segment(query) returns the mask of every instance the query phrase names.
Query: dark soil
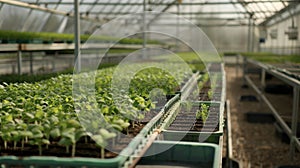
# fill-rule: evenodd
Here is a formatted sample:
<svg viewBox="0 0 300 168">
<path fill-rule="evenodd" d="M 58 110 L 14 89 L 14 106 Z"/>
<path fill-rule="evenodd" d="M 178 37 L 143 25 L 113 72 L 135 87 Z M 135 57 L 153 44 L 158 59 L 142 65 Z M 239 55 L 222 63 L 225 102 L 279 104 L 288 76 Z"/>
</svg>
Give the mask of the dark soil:
<svg viewBox="0 0 300 168">
<path fill-rule="evenodd" d="M 219 106 L 218 106 L 211 104 L 209 108 L 209 116 L 205 123 L 205 129 L 203 128 L 204 126 L 204 122 L 202 118 L 196 119 L 196 114 L 197 110 L 201 110 L 201 107 L 198 105 L 193 106 L 191 110 L 187 111 L 186 109 L 182 109 L 178 114 L 168 129 L 170 130 L 185 131 L 207 131 L 211 132 L 212 130 L 214 131 L 218 131 L 219 126 L 218 125 L 219 120 L 218 114 L 219 116 Z"/>
<path fill-rule="evenodd" d="M 241 95 L 254 95 L 260 98 L 250 86 L 247 88 L 242 88 L 243 84 L 242 71 L 240 68 L 237 75 L 235 67 L 228 66 L 225 68 L 227 76 L 227 99 L 229 99 L 231 103 L 231 116 L 232 134 L 233 154 L 233 158 L 242 163 L 242 167 L 262 167 L 271 168 L 281 165 L 300 165 L 300 153 L 296 152 L 295 160 L 291 160 L 289 153 L 289 144 L 282 143 L 280 139 L 276 137 L 276 129 L 274 124 L 248 123 L 245 114 L 250 110 L 254 112 L 266 112 L 271 111 L 263 101 L 257 102 L 240 102 L 239 99 Z M 289 95 L 278 95 L 265 93 L 267 98 L 268 98 L 284 120 L 291 120 L 292 102 L 292 97 Z M 256 85 L 261 87 L 260 84 L 260 80 L 258 75 L 251 76 L 251 77 Z M 272 77 L 271 81 L 266 81 L 266 84 L 282 84 L 282 82 L 276 81 Z"/>
</svg>

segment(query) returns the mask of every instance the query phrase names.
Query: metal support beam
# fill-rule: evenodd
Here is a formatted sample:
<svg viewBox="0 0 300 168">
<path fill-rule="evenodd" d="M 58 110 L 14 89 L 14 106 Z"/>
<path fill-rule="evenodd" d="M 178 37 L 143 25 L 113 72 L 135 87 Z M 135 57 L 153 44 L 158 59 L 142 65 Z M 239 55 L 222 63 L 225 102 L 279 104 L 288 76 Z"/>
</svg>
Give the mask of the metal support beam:
<svg viewBox="0 0 300 168">
<path fill-rule="evenodd" d="M 266 72 L 263 68 L 261 71 L 261 84 L 263 88 L 264 88 L 266 84 L 265 85 L 265 80 Z"/>
<path fill-rule="evenodd" d="M 231 159 L 233 154 L 232 149 L 232 141 L 231 124 L 231 117 L 230 106 L 230 102 L 228 99 L 226 102 L 226 113 L 227 115 L 226 120 L 227 120 L 226 124 L 227 142 L 227 148 L 226 153 L 227 151 L 227 158 L 226 156 L 227 160 L 227 166 L 225 167 L 231 168 L 232 166 L 232 164 Z"/>
<path fill-rule="evenodd" d="M 143 26 L 142 24 L 142 28 L 143 44 L 143 52 L 142 50 L 143 54 L 143 59 L 146 59 L 147 55 L 146 54 L 146 45 L 147 41 L 146 36 L 146 26 L 147 28 L 146 19 L 146 0 L 143 0 L 143 9 L 142 22 Z"/>
<path fill-rule="evenodd" d="M 197 24 L 198 27 L 238 27 L 247 26 L 249 25 L 233 24 L 208 24 L 210 25 L 206 24 Z M 173 27 L 178 25 L 175 23 L 153 23 L 155 24 L 151 24 L 151 26 L 168 26 Z M 190 27 L 190 24 L 179 24 L 180 27 Z"/>
<path fill-rule="evenodd" d="M 55 60 L 56 60 L 58 55 L 58 51 L 55 51 L 54 56 L 52 59 L 52 71 L 55 72 L 56 70 L 56 64 Z"/>
<path fill-rule="evenodd" d="M 250 16 L 248 22 L 248 52 L 252 52 L 251 51 L 252 46 L 251 48 L 252 41 L 251 43 L 252 39 L 252 34 L 251 36 L 252 32 L 251 34 L 252 27 L 251 29 L 252 25 L 252 20 L 253 14 L 250 14 Z"/>
<path fill-rule="evenodd" d="M 241 2 L 229 1 L 231 2 L 223 1 L 207 1 L 205 2 L 182 2 L 181 5 L 189 5 L 187 6 L 194 5 L 228 5 L 237 4 L 241 4 Z M 138 5 L 142 6 L 143 4 L 144 3 L 138 2 L 133 2 L 125 3 L 121 2 L 121 3 L 110 2 L 104 3 L 106 2 L 99 2 L 95 4 L 92 2 L 81 2 L 80 5 L 96 5 L 94 6 L 101 5 L 99 6 L 105 5 L 116 6 L 114 5 L 127 6 Z M 251 1 L 244 1 L 244 4 L 248 4 L 261 3 L 278 2 L 278 0 L 272 0 L 264 1 L 258 0 L 255 0 Z M 154 5 L 159 6 L 172 4 L 170 3 L 160 2 L 155 2 L 153 3 L 149 3 L 149 5 Z M 33 3 L 29 3 L 32 4 L 57 4 L 57 2 L 48 0 L 50 1 L 47 2 L 43 1 L 44 2 Z M 296 0 L 284 0 L 282 1 L 290 3 L 293 2 L 299 2 Z M 67 5 L 70 4 L 70 5 L 73 3 L 69 2 L 62 2 L 61 4 Z"/>
<path fill-rule="evenodd" d="M 74 0 L 74 24 L 75 22 L 74 27 L 75 46 L 75 53 L 74 51 L 75 56 L 76 68 L 75 66 L 76 73 L 80 73 L 81 71 L 81 64 L 80 47 L 80 25 L 79 8 L 79 0 Z"/>
<path fill-rule="evenodd" d="M 255 50 L 254 51 L 255 47 L 255 21 L 253 18 L 252 21 L 251 28 L 252 32 L 251 37 L 252 35 L 251 40 L 252 38 L 251 45 L 251 52 L 254 52 Z"/>
<path fill-rule="evenodd" d="M 272 15 L 266 19 L 266 20 L 259 24 L 259 26 L 271 26 L 277 23 L 287 19 L 290 18 L 291 14 L 290 16 L 290 11 L 291 9 L 295 9 L 294 11 L 294 15 L 298 15 L 300 12 L 300 4 L 298 0 L 297 2 L 289 4 L 288 6 L 282 9 L 278 12 L 277 12 L 273 15 Z"/>
<path fill-rule="evenodd" d="M 177 10 L 176 25 L 176 36 L 179 37 L 179 33 L 180 23 L 179 17 L 180 13 L 180 9 L 179 2 L 177 2 L 176 6 Z M 173 38 L 175 39 L 176 48 L 176 52 L 179 52 L 179 40 L 177 38 Z"/>
<path fill-rule="evenodd" d="M 243 76 L 247 81 L 257 93 L 261 96 L 262 100 L 266 103 L 271 110 L 275 118 L 280 125 L 283 129 L 286 134 L 287 134 L 291 141 L 290 146 L 290 150 L 291 160 L 294 156 L 295 150 L 296 147 L 300 152 L 300 139 L 298 139 L 296 134 L 297 130 L 299 110 L 299 101 L 300 81 L 281 73 L 276 68 L 275 70 L 272 66 L 268 66 L 259 62 L 250 59 L 248 60 L 248 59 L 244 57 L 247 61 L 248 62 L 253 64 L 263 69 L 268 73 L 288 84 L 294 87 L 293 104 L 292 125 L 291 129 L 281 117 L 273 106 L 265 96 L 255 85 L 248 75 Z"/>
<path fill-rule="evenodd" d="M 17 53 L 18 68 L 18 75 L 21 75 L 22 73 L 22 52 L 19 50 Z"/>
<path fill-rule="evenodd" d="M 293 94 L 293 105 L 292 122 L 291 128 L 292 132 L 292 135 L 290 139 L 290 152 L 292 160 L 294 159 L 295 153 L 295 143 L 296 143 L 295 139 L 297 139 L 297 133 L 298 121 L 299 105 L 299 87 L 294 87 Z"/>
<path fill-rule="evenodd" d="M 30 52 L 30 58 L 29 56 L 30 66 L 30 74 L 33 74 L 33 54 L 34 53 Z"/>
<path fill-rule="evenodd" d="M 211 15 L 228 14 L 248 14 L 248 12 L 236 11 L 220 11 L 218 12 L 183 12 L 180 14 L 185 15 Z M 99 12 L 90 12 L 91 14 L 102 15 L 121 15 L 132 14 L 134 13 L 126 12 L 105 12 L 101 11 Z M 273 14 L 276 12 L 274 11 L 253 11 L 253 13 L 268 13 Z M 175 12 L 171 12 L 169 13 L 176 14 L 176 12 Z"/>
</svg>

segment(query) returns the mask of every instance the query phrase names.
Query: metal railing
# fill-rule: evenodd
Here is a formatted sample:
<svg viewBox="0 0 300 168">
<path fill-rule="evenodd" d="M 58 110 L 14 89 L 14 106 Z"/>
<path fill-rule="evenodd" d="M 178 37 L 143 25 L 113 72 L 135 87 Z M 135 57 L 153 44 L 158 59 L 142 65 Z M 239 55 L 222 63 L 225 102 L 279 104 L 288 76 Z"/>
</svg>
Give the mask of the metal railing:
<svg viewBox="0 0 300 168">
<path fill-rule="evenodd" d="M 270 65 L 264 64 L 260 62 L 244 57 L 243 68 L 243 76 L 245 81 L 256 91 L 271 110 L 277 122 L 278 122 L 290 139 L 290 154 L 293 160 L 295 153 L 295 149 L 297 148 L 300 152 L 300 142 L 298 138 L 297 137 L 297 128 L 299 109 L 299 97 L 300 85 L 300 81 L 283 73 L 276 68 Z M 293 87 L 293 103 L 292 118 L 291 129 L 279 114 L 272 104 L 264 94 L 254 83 L 247 74 L 247 65 L 248 63 L 252 64 L 258 67 L 262 70 L 261 73 L 262 73 L 261 77 L 261 83 L 264 87 L 265 83 L 265 75 L 266 73 L 270 74 L 280 80 Z"/>
</svg>

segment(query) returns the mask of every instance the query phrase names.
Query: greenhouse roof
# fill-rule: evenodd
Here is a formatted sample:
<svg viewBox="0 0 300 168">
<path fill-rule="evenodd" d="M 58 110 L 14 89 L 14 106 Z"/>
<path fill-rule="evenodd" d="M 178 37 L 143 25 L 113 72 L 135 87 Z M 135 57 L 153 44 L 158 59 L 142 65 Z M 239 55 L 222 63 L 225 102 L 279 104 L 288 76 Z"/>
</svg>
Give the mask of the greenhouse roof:
<svg viewBox="0 0 300 168">
<path fill-rule="evenodd" d="M 297 0 L 212 0 L 132 0 L 78 0 L 80 16 L 82 20 L 91 21 L 100 25 L 120 16 L 133 13 L 146 11 L 165 12 L 177 14 L 186 18 L 187 18 L 197 25 L 208 26 L 221 26 L 219 25 L 235 26 L 248 25 L 250 18 L 257 25 L 266 23 L 265 22 L 269 19 L 288 8 L 293 8 L 294 4 L 300 2 Z M 12 15 L 7 14 L 7 10 L 11 13 L 13 7 L 16 8 L 24 8 L 22 9 L 15 9 L 22 12 L 22 19 L 26 21 L 26 23 L 22 25 L 22 31 L 27 31 L 30 24 L 34 24 L 34 19 L 39 15 L 45 15 L 45 20 L 51 19 L 51 15 L 57 15 L 59 26 L 60 27 L 70 23 L 66 18 L 74 16 L 74 0 L 4 0 L 0 0 L 0 6 L 1 10 L 0 21 L 6 19 L 3 17 L 12 17 Z M 171 25 L 177 21 L 167 18 L 163 21 L 157 21 L 161 24 L 169 24 Z M 47 21 L 45 21 L 44 25 L 42 24 L 39 29 L 42 30 Z M 292 14 L 294 10 L 287 11 Z"/>
</svg>

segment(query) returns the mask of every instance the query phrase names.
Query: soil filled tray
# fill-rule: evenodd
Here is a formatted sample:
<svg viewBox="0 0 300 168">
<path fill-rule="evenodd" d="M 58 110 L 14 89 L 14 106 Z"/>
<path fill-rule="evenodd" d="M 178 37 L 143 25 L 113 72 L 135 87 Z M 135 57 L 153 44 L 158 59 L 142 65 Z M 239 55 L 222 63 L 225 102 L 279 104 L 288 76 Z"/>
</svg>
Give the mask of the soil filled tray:
<svg viewBox="0 0 300 168">
<path fill-rule="evenodd" d="M 173 103 L 179 100 L 179 95 L 176 95 L 173 99 L 168 102 L 162 110 L 156 113 L 155 117 L 148 122 L 143 124 L 138 122 L 134 127 L 129 128 L 127 133 L 119 134 L 112 140 L 108 142 L 108 146 L 107 147 L 116 151 L 120 151 L 119 155 L 109 151 L 105 150 L 105 159 L 99 159 L 100 149 L 94 143 L 90 145 L 91 140 L 90 138 L 81 140 L 76 146 L 77 150 L 83 154 L 76 153 L 76 157 L 70 157 L 70 154 L 66 154 L 66 149 L 54 143 L 48 146 L 49 150 L 43 150 L 43 156 L 31 156 L 33 155 L 37 155 L 38 151 L 35 146 L 27 146 L 25 150 L 21 151 L 9 150 L 1 150 L 1 154 L 6 155 L 0 157 L 0 163 L 5 167 L 34 167 L 53 166 L 57 166 L 61 165 L 69 167 L 103 167 L 107 168 L 114 167 L 121 167 L 132 156 L 136 150 L 140 150 L 141 145 L 143 145 L 148 134 L 152 132 L 162 121 L 162 119 L 166 112 L 164 109 L 168 109 L 167 105 L 173 105 Z M 16 155 L 14 156 L 8 156 L 10 155 Z"/>
<path fill-rule="evenodd" d="M 223 113 L 223 108 L 221 108 L 221 104 L 220 103 L 198 102 L 192 102 L 194 103 L 187 104 L 183 103 L 178 110 L 177 115 L 173 117 L 170 120 L 169 125 L 166 130 L 182 131 L 186 131 L 207 132 L 215 132 L 222 131 L 222 128 L 220 128 L 221 121 L 220 118 L 220 114 Z"/>
</svg>

